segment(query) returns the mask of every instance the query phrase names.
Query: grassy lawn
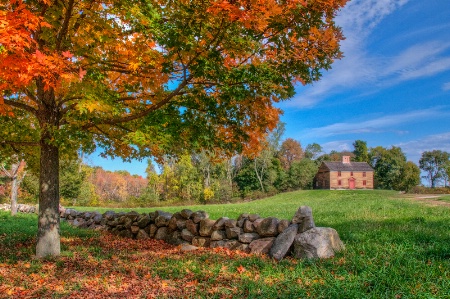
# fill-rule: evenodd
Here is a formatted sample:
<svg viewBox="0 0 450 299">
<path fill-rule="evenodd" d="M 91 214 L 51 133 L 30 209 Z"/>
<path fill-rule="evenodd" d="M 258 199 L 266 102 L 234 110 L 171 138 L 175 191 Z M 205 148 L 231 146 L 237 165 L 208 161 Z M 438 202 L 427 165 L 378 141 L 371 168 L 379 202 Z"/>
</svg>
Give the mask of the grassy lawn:
<svg viewBox="0 0 450 299">
<path fill-rule="evenodd" d="M 347 249 L 332 259 L 322 260 L 300 260 L 286 259 L 276 263 L 266 257 L 253 256 L 238 252 L 205 249 L 194 252 L 182 252 L 179 248 L 156 241 L 140 241 L 121 239 L 91 231 L 74 229 L 63 223 L 61 228 L 62 238 L 62 254 L 60 258 L 41 261 L 32 259 L 37 220 L 35 215 L 22 215 L 12 218 L 6 213 L 0 211 L 0 298 L 37 298 L 85 298 L 90 296 L 97 298 L 307 298 L 450 298 L 450 209 L 446 207 L 431 207 L 422 203 L 400 198 L 396 192 L 380 191 L 301 191 L 282 194 L 258 201 L 236 204 L 189 206 L 192 210 L 206 210 L 214 220 L 221 216 L 236 217 L 243 212 L 290 219 L 300 205 L 308 205 L 312 207 L 317 226 L 328 226 L 337 229 Z M 187 207 L 166 207 L 161 210 L 175 212 Z M 144 208 L 134 210 L 145 212 L 153 210 Z M 103 211 L 108 209 L 76 208 Z"/>
</svg>

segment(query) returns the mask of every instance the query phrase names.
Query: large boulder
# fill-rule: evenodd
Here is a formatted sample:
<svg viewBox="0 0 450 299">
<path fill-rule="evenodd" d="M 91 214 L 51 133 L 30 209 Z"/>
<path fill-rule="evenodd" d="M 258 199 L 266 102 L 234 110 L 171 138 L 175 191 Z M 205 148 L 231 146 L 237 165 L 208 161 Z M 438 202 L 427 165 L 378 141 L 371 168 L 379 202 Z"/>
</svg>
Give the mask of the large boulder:
<svg viewBox="0 0 450 299">
<path fill-rule="evenodd" d="M 301 206 L 296 213 L 293 218 L 292 223 L 296 223 L 299 224 L 299 229 L 298 233 L 302 233 L 310 229 L 315 227 L 315 224 L 313 218 L 312 211 L 311 207 L 307 206 Z"/>
<path fill-rule="evenodd" d="M 278 261 L 285 257 L 292 245 L 297 234 L 298 228 L 298 224 L 292 224 L 280 234 L 277 237 L 274 242 L 271 249 L 270 250 L 269 255 Z"/>
<path fill-rule="evenodd" d="M 336 252 L 344 249 L 344 245 L 340 239 L 338 234 L 336 230 L 332 228 L 322 227 L 315 227 L 297 235 L 294 240 L 294 249 L 293 253 L 294 257 L 299 258 L 329 258 L 334 256 Z"/>
</svg>

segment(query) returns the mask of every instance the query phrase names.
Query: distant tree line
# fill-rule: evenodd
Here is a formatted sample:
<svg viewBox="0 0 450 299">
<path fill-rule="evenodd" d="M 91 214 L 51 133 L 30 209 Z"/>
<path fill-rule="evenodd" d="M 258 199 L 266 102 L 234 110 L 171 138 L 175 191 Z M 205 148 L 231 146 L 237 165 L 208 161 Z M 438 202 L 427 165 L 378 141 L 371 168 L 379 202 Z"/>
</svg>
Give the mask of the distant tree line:
<svg viewBox="0 0 450 299">
<path fill-rule="evenodd" d="M 374 168 L 374 188 L 407 191 L 421 184 L 421 171 L 431 187 L 448 186 L 450 171 L 449 153 L 437 150 L 423 152 L 418 165 L 408 160 L 400 147 L 385 148 L 380 146 L 369 148 L 365 141 L 357 140 L 353 143 L 354 151 L 349 151 L 324 153 L 322 147 L 316 143 L 310 144 L 303 148 L 300 142 L 291 138 L 282 140 L 285 125 L 281 124 L 267 138 L 260 152 L 252 156 L 236 155 L 232 157 L 221 157 L 211 152 L 185 153 L 177 157 L 167 156 L 156 164 L 149 159 L 146 171 L 147 177 L 132 175 L 126 171 L 107 171 L 99 167 L 91 167 L 83 163 L 81 158 L 61 160 L 60 175 L 60 191 L 62 203 L 66 205 L 140 206 L 179 202 L 203 203 L 214 202 L 226 202 L 238 199 L 254 199 L 288 191 L 313 188 L 313 179 L 322 161 L 341 161 L 343 156 L 351 156 L 351 161 L 366 162 Z M 9 202 L 12 194 L 22 202 L 36 203 L 38 195 L 38 179 L 33 171 L 25 172 L 24 163 L 16 157 L 2 161 L 0 167 L 0 201 Z M 16 181 L 9 175 L 16 173 Z"/>
</svg>

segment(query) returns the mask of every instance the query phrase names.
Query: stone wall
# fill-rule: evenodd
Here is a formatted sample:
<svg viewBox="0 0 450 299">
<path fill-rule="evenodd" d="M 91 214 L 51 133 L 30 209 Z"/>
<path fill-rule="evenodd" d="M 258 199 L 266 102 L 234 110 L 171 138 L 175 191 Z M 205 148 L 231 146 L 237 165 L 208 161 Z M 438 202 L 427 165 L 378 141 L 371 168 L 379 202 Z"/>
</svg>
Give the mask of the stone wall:
<svg viewBox="0 0 450 299">
<path fill-rule="evenodd" d="M 34 205 L 18 204 L 17 206 L 18 212 L 25 213 L 37 213 L 37 207 Z M 9 211 L 11 211 L 11 205 L 9 204 L 0 204 L 0 210 Z"/>
<path fill-rule="evenodd" d="M 72 226 L 100 230 L 104 230 L 121 237 L 140 239 L 154 238 L 172 244 L 186 246 L 191 249 L 198 247 L 222 247 L 259 254 L 268 254 L 276 260 L 280 260 L 288 254 L 296 258 L 326 258 L 333 257 L 336 252 L 342 250 L 344 246 L 335 229 L 315 226 L 311 208 L 307 206 L 301 206 L 295 214 L 292 220 L 282 220 L 272 217 L 263 218 L 255 214 L 241 214 L 236 220 L 223 217 L 213 221 L 205 211 L 193 211 L 186 209 L 174 214 L 162 211 L 140 214 L 136 212 L 120 212 L 108 211 L 102 214 L 97 212 L 81 212 L 71 209 L 61 210 L 61 217 L 67 220 Z"/>
</svg>

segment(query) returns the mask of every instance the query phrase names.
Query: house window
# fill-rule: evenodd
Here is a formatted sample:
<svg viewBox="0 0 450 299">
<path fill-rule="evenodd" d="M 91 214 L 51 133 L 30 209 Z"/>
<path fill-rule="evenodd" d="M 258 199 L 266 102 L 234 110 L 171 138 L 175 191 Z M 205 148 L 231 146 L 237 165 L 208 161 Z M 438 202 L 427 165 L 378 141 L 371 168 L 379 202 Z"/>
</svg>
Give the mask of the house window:
<svg viewBox="0 0 450 299">
<path fill-rule="evenodd" d="M 342 185 L 341 180 L 338 180 L 338 185 L 341 186 Z"/>
<path fill-rule="evenodd" d="M 363 177 L 366 177 L 366 172 L 363 172 Z"/>
<path fill-rule="evenodd" d="M 366 186 L 366 180 L 363 180 L 363 186 Z"/>
<path fill-rule="evenodd" d="M 341 171 L 338 171 L 338 176 L 341 176 Z"/>
<path fill-rule="evenodd" d="M 350 176 L 353 176 L 353 171 L 351 171 L 350 174 Z"/>
</svg>

